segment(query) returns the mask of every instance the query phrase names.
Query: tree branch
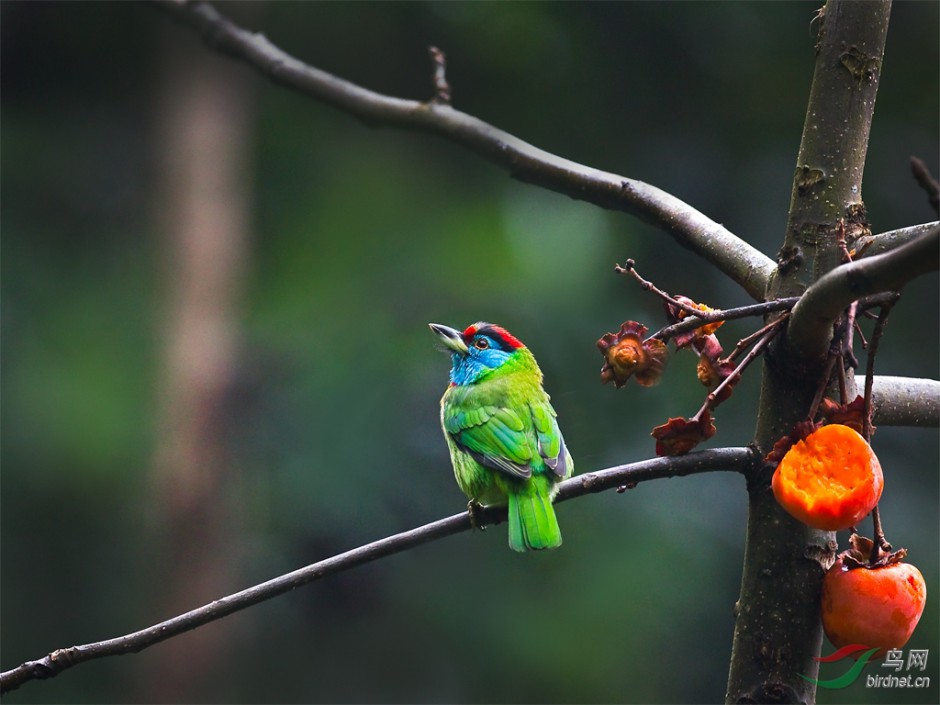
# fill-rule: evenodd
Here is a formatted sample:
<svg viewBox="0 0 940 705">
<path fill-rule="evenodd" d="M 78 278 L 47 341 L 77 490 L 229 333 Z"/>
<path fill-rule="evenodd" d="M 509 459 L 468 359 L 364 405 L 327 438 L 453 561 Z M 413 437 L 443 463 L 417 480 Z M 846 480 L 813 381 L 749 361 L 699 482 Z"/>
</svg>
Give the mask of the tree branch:
<svg viewBox="0 0 940 705">
<path fill-rule="evenodd" d="M 935 221 L 877 234 L 859 237 L 853 244 L 856 253 L 855 258 L 859 259 L 884 253 L 913 240 L 925 233 L 930 231 L 940 225 L 940 221 Z"/>
<path fill-rule="evenodd" d="M 898 290 L 914 278 L 940 268 L 940 226 L 935 226 L 915 239 L 890 251 L 839 266 L 823 276 L 807 290 L 793 309 L 788 330 L 788 338 L 794 349 L 811 358 L 824 356 L 828 348 L 832 324 L 851 302 L 863 296 L 889 290 Z"/>
<path fill-rule="evenodd" d="M 777 299 L 766 302 L 729 309 L 716 309 L 706 312 L 701 312 L 683 319 L 676 323 L 666 326 L 649 337 L 667 342 L 671 338 L 696 329 L 710 322 L 731 320 L 745 317 L 763 315 L 777 311 L 783 311 L 791 309 L 799 299 L 797 296 L 784 299 Z"/>
<path fill-rule="evenodd" d="M 150 646 L 327 576 L 470 529 L 471 525 L 466 511 L 362 546 L 256 585 L 142 630 L 107 640 L 55 650 L 42 658 L 25 663 L 0 675 L 0 693 L 6 693 L 31 680 L 50 678 L 77 664 L 104 657 L 138 652 Z M 579 475 L 561 483 L 555 503 L 614 488 L 629 487 L 643 481 L 717 471 L 733 471 L 748 475 L 761 459 L 751 448 L 723 448 L 691 453 L 685 456 L 656 458 Z M 481 525 L 500 523 L 506 516 L 506 507 L 488 507 L 476 517 Z"/>
<path fill-rule="evenodd" d="M 304 63 L 275 46 L 262 35 L 244 30 L 206 3 L 156 0 L 156 4 L 196 30 L 213 49 L 246 62 L 276 82 L 345 111 L 372 125 L 385 125 L 434 133 L 469 149 L 509 172 L 513 178 L 609 209 L 627 212 L 669 233 L 677 242 L 700 256 L 737 282 L 756 300 L 761 300 L 775 263 L 763 254 L 683 201 L 649 184 L 585 166 L 544 151 L 439 100 L 415 101 L 376 93 Z"/>
<path fill-rule="evenodd" d="M 885 426 L 940 427 L 940 381 L 925 379 L 875 375 L 873 379 L 873 419 L 876 424 Z M 860 375 L 856 377 L 856 385 L 864 387 L 866 377 Z"/>
</svg>

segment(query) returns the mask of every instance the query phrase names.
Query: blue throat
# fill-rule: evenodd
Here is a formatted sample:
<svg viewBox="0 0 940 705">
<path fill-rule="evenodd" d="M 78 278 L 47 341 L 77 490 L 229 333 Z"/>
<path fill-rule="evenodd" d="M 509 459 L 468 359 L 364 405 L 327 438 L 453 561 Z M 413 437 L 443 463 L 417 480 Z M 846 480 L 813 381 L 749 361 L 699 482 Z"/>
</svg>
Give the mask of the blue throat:
<svg viewBox="0 0 940 705">
<path fill-rule="evenodd" d="M 495 348 L 490 348 L 486 350 L 478 350 L 473 348 L 466 354 L 452 353 L 452 368 L 450 372 L 450 383 L 460 386 L 472 384 L 478 381 L 492 370 L 498 368 L 507 361 L 511 353 Z"/>
</svg>

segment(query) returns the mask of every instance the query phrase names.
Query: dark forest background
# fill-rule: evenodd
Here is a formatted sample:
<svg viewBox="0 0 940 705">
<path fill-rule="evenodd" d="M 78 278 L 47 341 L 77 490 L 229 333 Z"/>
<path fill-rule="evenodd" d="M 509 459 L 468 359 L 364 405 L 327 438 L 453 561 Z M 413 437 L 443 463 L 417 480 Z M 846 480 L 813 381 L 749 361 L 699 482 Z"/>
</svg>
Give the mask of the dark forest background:
<svg viewBox="0 0 940 705">
<path fill-rule="evenodd" d="M 208 50 L 192 32 L 146 3 L 0 3 L 2 198 L 2 564 L 2 668 L 62 647 L 124 634 L 294 568 L 464 509 L 465 499 L 454 483 L 437 416 L 449 364 L 425 325 L 430 321 L 461 327 L 480 319 L 503 324 L 530 346 L 540 363 L 579 472 L 650 457 L 652 426 L 696 411 L 703 397 L 689 352 L 674 356 L 663 383 L 655 389 L 602 387 L 595 340 L 627 319 L 662 325 L 660 303 L 612 269 L 629 256 L 660 287 L 722 308 L 748 303 L 745 293 L 659 232 L 633 219 L 513 181 L 486 161 L 436 137 L 369 126 L 281 87 Z M 565 547 L 549 554 L 515 556 L 506 546 L 505 526 L 444 540 L 318 583 L 135 655 L 91 663 L 7 695 L 6 703 L 195 702 L 709 702 L 723 700 L 743 549 L 747 496 L 740 476 L 712 474 L 647 484 L 559 506 Z M 663 187 L 773 256 L 782 236 L 813 67 L 816 2 L 700 3 L 222 3 L 219 8 L 308 63 L 383 93 L 421 99 L 431 96 L 429 43 L 446 51 L 454 105 L 553 153 Z M 940 4 L 897 1 L 892 16 L 864 183 L 864 198 L 875 233 L 933 219 L 926 197 L 909 175 L 910 154 L 939 172 Z M 873 439 L 887 476 L 882 512 L 890 541 L 908 547 L 929 585 L 927 611 L 908 648 L 929 648 L 927 691 L 819 690 L 820 702 L 937 702 L 940 682 L 937 431 L 883 427 Z M 894 311 L 879 356 L 879 374 L 938 377 L 937 276 L 912 283 Z M 719 411 L 713 446 L 746 444 L 753 432 L 758 375 L 755 368 Z M 726 348 L 755 328 L 751 321 L 730 323 L 719 332 Z"/>
</svg>

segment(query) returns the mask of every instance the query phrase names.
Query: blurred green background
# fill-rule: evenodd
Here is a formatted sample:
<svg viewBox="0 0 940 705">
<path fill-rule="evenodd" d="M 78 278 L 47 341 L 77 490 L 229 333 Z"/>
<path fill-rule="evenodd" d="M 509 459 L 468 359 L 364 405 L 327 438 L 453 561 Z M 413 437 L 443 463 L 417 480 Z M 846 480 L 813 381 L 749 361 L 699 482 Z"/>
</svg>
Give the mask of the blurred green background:
<svg viewBox="0 0 940 705">
<path fill-rule="evenodd" d="M 602 387 L 595 339 L 630 318 L 662 326 L 660 304 L 611 270 L 628 256 L 659 286 L 723 308 L 750 302 L 743 293 L 662 234 L 638 221 L 519 183 L 475 155 L 432 136 L 369 126 L 281 87 L 206 49 L 192 31 L 144 3 L 0 3 L 2 66 L 2 668 L 62 647 L 124 634 L 310 562 L 464 509 L 436 418 L 450 362 L 436 350 L 427 321 L 463 326 L 482 318 L 505 325 L 535 351 L 580 472 L 650 457 L 653 425 L 695 412 L 702 400 L 691 354 L 676 355 L 657 389 Z M 314 584 L 141 653 L 81 665 L 50 681 L 29 683 L 5 698 L 8 703 L 227 702 L 712 702 L 723 700 L 743 549 L 747 497 L 740 477 L 718 474 L 652 483 L 567 503 L 558 508 L 566 545 L 551 554 L 516 556 L 506 548 L 505 527 L 452 537 Z M 445 50 L 455 106 L 559 155 L 654 184 L 680 197 L 773 257 L 781 241 L 814 60 L 810 22 L 819 3 L 321 3 L 225 4 L 220 8 L 306 62 L 383 93 L 423 99 L 431 94 L 428 44 Z M 940 4 L 908 1 L 894 6 L 863 191 L 875 232 L 932 220 L 926 198 L 909 175 L 908 155 L 919 155 L 937 174 Z M 882 427 L 873 443 L 887 474 L 883 513 L 890 540 L 907 548 L 929 584 L 928 609 L 908 647 L 929 649 L 927 691 L 819 690 L 819 702 L 938 702 L 938 432 Z M 881 374 L 938 376 L 937 276 L 911 284 L 894 312 L 878 359 Z M 713 446 L 745 444 L 754 429 L 756 369 L 719 411 Z M 753 321 L 728 324 L 721 333 L 726 347 L 755 328 Z"/>
</svg>

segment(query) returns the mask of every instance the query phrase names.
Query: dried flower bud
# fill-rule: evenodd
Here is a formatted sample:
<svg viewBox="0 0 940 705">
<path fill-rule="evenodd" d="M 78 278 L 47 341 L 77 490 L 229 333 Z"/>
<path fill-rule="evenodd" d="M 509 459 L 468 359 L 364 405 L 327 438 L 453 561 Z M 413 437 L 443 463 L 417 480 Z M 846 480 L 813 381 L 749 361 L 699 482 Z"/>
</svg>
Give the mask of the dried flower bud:
<svg viewBox="0 0 940 705">
<path fill-rule="evenodd" d="M 674 339 L 677 349 L 685 347 L 691 343 L 705 337 L 712 336 L 725 321 L 714 321 L 703 325 L 695 330 L 678 335 Z M 668 320 L 672 323 L 677 323 L 693 315 L 686 310 L 666 302 L 665 307 Z M 716 310 L 706 305 L 698 303 L 682 295 L 673 297 L 676 301 L 690 307 L 697 309 L 703 313 L 707 313 Z"/>
<path fill-rule="evenodd" d="M 668 350 L 663 342 L 655 338 L 644 340 L 643 336 L 649 331 L 646 327 L 634 321 L 626 321 L 617 334 L 607 333 L 597 341 L 597 346 L 606 361 L 601 370 L 601 378 L 604 383 L 612 381 L 617 388 L 622 387 L 632 375 L 641 386 L 653 386 L 659 382 L 663 368 L 668 357 Z"/>
<path fill-rule="evenodd" d="M 712 437 L 716 431 L 711 414 L 707 410 L 697 419 L 670 418 L 667 423 L 654 428 L 651 434 L 656 440 L 656 455 L 661 456 L 674 456 L 686 454 L 703 441 Z"/>
<path fill-rule="evenodd" d="M 700 382 L 710 391 L 714 390 L 735 371 L 735 364 L 727 360 L 713 360 L 703 355 L 699 360 L 697 367 L 697 375 Z M 740 374 L 725 386 L 721 390 L 716 396 L 716 402 L 721 403 L 731 396 L 734 384 L 740 379 Z"/>
<path fill-rule="evenodd" d="M 723 349 L 715 335 L 699 336 L 692 344 L 693 349 L 700 357 L 705 357 L 714 362 L 718 361 L 723 351 Z"/>
<path fill-rule="evenodd" d="M 826 423 L 846 425 L 861 434 L 863 429 L 864 409 L 864 400 L 863 396 L 858 396 L 853 401 L 846 404 L 839 404 L 829 399 L 822 399 L 820 412 Z M 872 432 L 875 426 L 871 426 Z"/>
</svg>

